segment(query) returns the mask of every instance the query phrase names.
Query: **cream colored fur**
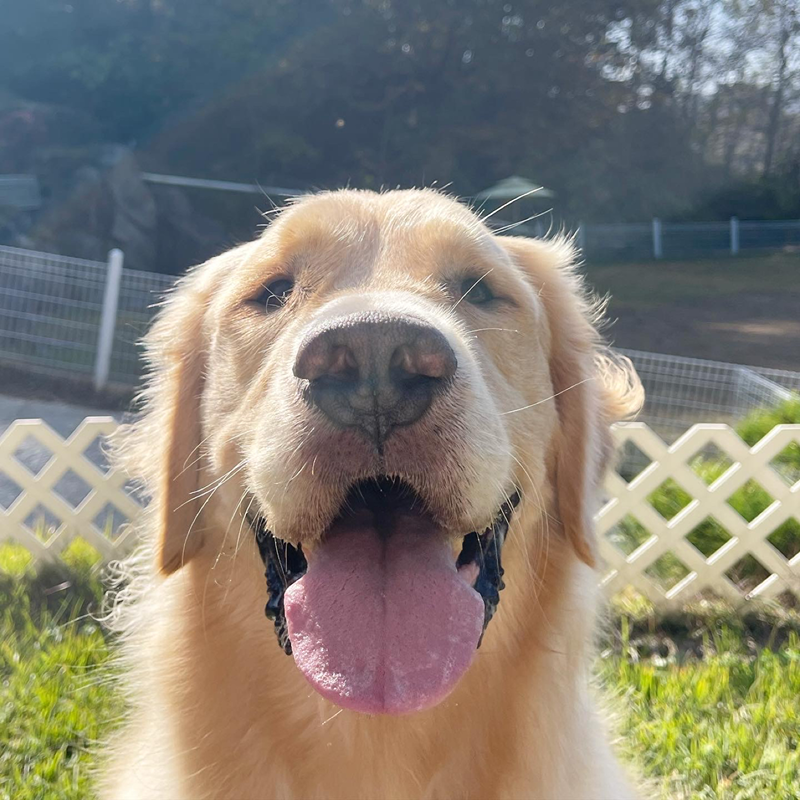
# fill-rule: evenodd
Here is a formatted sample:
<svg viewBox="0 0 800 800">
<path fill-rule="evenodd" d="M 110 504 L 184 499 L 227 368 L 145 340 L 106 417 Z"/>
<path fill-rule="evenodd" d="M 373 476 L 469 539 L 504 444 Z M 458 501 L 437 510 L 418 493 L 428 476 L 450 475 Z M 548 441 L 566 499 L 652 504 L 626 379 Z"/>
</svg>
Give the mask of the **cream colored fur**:
<svg viewBox="0 0 800 800">
<path fill-rule="evenodd" d="M 465 207 L 434 191 L 375 193 L 347 191 L 309 197 L 281 214 L 259 239 L 212 260 L 189 275 L 168 302 L 147 340 L 151 368 L 143 416 L 122 434 L 116 449 L 123 464 L 144 481 L 153 497 L 143 529 L 144 550 L 121 571 L 130 581 L 110 613 L 110 624 L 123 632 L 123 666 L 132 706 L 131 716 L 109 747 L 101 783 L 104 798 L 148 800 L 221 800 L 530 799 L 631 798 L 632 791 L 611 750 L 588 683 L 597 602 L 596 549 L 591 523 L 598 484 L 611 452 L 608 424 L 636 410 L 642 391 L 628 364 L 609 358 L 596 331 L 597 315 L 585 298 L 569 243 L 495 237 Z M 387 444 L 386 463 L 419 491 L 454 540 L 488 523 L 511 488 L 520 486 L 523 498 L 503 551 L 507 588 L 474 662 L 452 695 L 434 709 L 406 717 L 369 717 L 340 710 L 317 696 L 278 645 L 263 612 L 266 594 L 262 565 L 244 515 L 254 503 L 278 536 L 313 549 L 352 481 L 378 469 L 356 435 L 328 429 L 303 403 L 290 368 L 304 329 L 320 318 L 349 308 L 409 309 L 443 330 L 458 356 L 459 372 L 452 393 L 409 430 L 399 430 Z M 268 317 L 249 302 L 263 284 L 291 273 L 298 286 L 285 307 Z M 489 310 L 461 301 L 456 288 L 467 275 L 483 276 L 502 300 Z"/>
</svg>

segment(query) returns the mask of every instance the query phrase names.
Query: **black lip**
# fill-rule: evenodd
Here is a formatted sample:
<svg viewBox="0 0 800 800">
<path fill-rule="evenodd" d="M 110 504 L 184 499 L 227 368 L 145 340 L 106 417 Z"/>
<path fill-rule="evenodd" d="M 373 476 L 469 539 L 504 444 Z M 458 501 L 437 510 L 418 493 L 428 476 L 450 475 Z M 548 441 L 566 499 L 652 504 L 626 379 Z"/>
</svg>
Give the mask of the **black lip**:
<svg viewBox="0 0 800 800">
<path fill-rule="evenodd" d="M 268 599 L 265 609 L 265 616 L 273 621 L 278 643 L 287 655 L 291 655 L 292 651 L 284 610 L 284 596 L 286 589 L 303 576 L 307 570 L 307 561 L 300 545 L 296 547 L 276 538 L 267 527 L 264 518 L 260 515 L 254 519 L 249 519 L 251 527 L 254 531 L 259 552 L 266 569 L 265 573 L 268 591 Z"/>
<path fill-rule="evenodd" d="M 289 638 L 284 608 L 284 597 L 286 589 L 303 576 L 307 570 L 307 561 L 300 545 L 294 546 L 275 537 L 267 527 L 265 519 L 261 516 L 248 516 L 264 566 L 268 592 L 268 601 L 265 608 L 266 617 L 272 620 L 279 645 L 288 656 L 292 654 L 292 646 Z M 464 537 L 464 542 L 456 563 L 458 567 L 473 563 L 478 563 L 479 573 L 474 588 L 482 597 L 484 604 L 484 620 L 482 634 L 477 646 L 480 647 L 487 627 L 496 612 L 500 599 L 500 592 L 505 586 L 501 561 L 502 549 L 514 511 L 520 501 L 519 491 L 514 491 L 500 509 L 492 525 L 485 529 L 483 533 L 471 532 Z"/>
</svg>

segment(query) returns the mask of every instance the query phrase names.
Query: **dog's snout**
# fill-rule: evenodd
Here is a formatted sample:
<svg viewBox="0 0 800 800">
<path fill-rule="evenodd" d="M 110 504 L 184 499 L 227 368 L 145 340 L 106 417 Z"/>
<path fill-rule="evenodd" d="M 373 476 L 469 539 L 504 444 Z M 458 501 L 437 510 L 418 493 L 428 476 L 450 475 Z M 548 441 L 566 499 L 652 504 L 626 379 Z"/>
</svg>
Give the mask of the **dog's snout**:
<svg viewBox="0 0 800 800">
<path fill-rule="evenodd" d="M 456 372 L 457 359 L 445 336 L 432 325 L 410 316 L 372 313 L 350 315 L 328 321 L 309 332 L 298 350 L 293 374 L 308 381 L 307 398 L 338 426 L 360 428 L 379 445 L 395 427 L 412 424 L 426 412 L 436 393 L 446 388 Z"/>
</svg>

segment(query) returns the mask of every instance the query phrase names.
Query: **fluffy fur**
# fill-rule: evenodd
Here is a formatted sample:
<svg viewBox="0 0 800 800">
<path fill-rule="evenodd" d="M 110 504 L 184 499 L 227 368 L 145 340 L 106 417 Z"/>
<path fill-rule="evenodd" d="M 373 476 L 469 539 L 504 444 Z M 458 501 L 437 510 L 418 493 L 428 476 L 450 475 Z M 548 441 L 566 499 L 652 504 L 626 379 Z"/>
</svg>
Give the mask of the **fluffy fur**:
<svg viewBox="0 0 800 800">
<path fill-rule="evenodd" d="M 375 193 L 346 191 L 306 198 L 280 215 L 258 240 L 221 255 L 188 274 L 168 300 L 146 341 L 150 370 L 141 417 L 121 432 L 116 449 L 119 460 L 152 496 L 142 529 L 143 550 L 122 569 L 125 585 L 110 614 L 111 625 L 122 632 L 125 674 L 133 711 L 108 751 L 101 792 L 105 798 L 154 800 L 448 798 L 629 799 L 633 792 L 612 754 L 590 691 L 588 676 L 597 601 L 597 551 L 591 524 L 597 488 L 612 451 L 608 424 L 633 412 L 641 402 L 641 388 L 628 362 L 610 357 L 597 332 L 599 312 L 585 296 L 569 242 L 496 237 L 467 208 L 434 191 Z M 487 524 L 512 487 L 520 486 L 523 498 L 504 549 L 507 589 L 474 662 L 452 695 L 435 708 L 406 718 L 370 717 L 339 710 L 315 694 L 278 646 L 263 612 L 266 597 L 263 568 L 244 514 L 256 507 L 277 535 L 310 548 L 329 524 L 352 481 L 381 471 L 403 476 L 425 499 L 435 517 L 455 538 Z M 416 424 L 393 434 L 380 463 L 356 433 L 335 430 L 304 404 L 290 365 L 308 327 L 349 308 L 408 310 L 442 329 L 459 358 L 455 387 Z M 270 279 L 293 275 L 297 288 L 283 309 L 267 316 L 250 301 Z M 462 280 L 474 274 L 489 282 L 499 299 L 488 308 L 472 306 L 458 294 Z"/>
</svg>

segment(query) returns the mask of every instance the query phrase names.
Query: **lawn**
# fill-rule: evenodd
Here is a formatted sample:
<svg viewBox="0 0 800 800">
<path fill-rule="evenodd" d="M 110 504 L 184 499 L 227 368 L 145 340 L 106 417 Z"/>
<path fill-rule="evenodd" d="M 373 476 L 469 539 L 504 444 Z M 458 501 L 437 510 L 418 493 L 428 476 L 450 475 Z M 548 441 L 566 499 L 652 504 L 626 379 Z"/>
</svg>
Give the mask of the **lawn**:
<svg viewBox="0 0 800 800">
<path fill-rule="evenodd" d="M 619 347 L 800 371 L 800 253 L 776 253 L 771 254 L 685 261 L 649 261 L 630 263 L 590 263 L 583 267 L 590 284 L 601 295 L 610 295 L 609 316 L 614 322 L 606 333 Z"/>
<path fill-rule="evenodd" d="M 121 704 L 109 687 L 111 646 L 88 612 L 99 608 L 102 590 L 93 568 L 92 555 L 80 553 L 80 548 L 71 548 L 69 568 L 41 570 L 37 575 L 30 570 L 20 548 L 6 547 L 0 549 L 0 652 L 0 796 L 1 800 L 91 799 L 91 750 L 122 711 Z"/>
<path fill-rule="evenodd" d="M 800 641 L 796 619 L 762 614 L 745 620 L 715 608 L 658 625 L 640 605 L 616 605 L 596 665 L 596 676 L 618 718 L 621 750 L 652 783 L 651 797 L 781 800 L 800 796 Z M 32 573 L 18 552 L 6 549 L 0 552 L 0 642 L 0 798 L 7 800 L 91 798 L 92 748 L 123 714 L 122 703 L 111 689 L 113 645 L 87 613 L 99 607 L 101 588 L 88 555 L 73 551 L 69 568 Z"/>
<path fill-rule="evenodd" d="M 702 302 L 709 298 L 740 293 L 781 292 L 796 286 L 797 272 L 800 267 L 800 254 L 771 253 L 762 255 L 680 261 L 668 260 L 622 263 L 589 263 L 583 267 L 591 283 L 602 293 L 610 292 L 615 303 L 652 308 L 665 303 L 688 301 Z"/>
</svg>

